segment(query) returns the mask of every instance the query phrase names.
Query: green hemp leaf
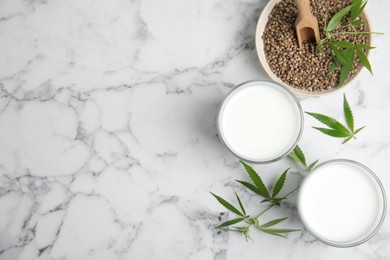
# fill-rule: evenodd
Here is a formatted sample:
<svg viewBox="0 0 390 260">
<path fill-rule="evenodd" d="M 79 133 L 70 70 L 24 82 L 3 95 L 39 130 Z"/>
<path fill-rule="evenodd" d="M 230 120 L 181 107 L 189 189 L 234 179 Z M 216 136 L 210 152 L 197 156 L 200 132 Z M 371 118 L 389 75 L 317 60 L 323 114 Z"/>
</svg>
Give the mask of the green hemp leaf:
<svg viewBox="0 0 390 260">
<path fill-rule="evenodd" d="M 327 22 L 327 16 L 325 16 L 324 35 L 326 36 L 318 41 L 315 51 L 318 53 L 322 50 L 324 46 L 328 46 L 330 50 L 333 59 L 331 65 L 328 70 L 328 73 L 332 73 L 339 67 L 339 76 L 338 85 L 340 86 L 345 83 L 356 66 L 355 59 L 363 66 L 372 74 L 373 74 L 371 65 L 367 57 L 367 50 L 375 48 L 371 46 L 357 43 L 356 36 L 366 34 L 384 34 L 379 32 L 361 31 L 354 27 L 364 24 L 365 20 L 361 17 L 359 17 L 362 13 L 367 3 L 367 0 L 352 0 L 351 4 L 341 9 Z M 319 130 L 327 134 L 337 137 L 346 137 L 338 131 Z M 354 35 L 352 42 L 339 40 L 339 35 Z M 339 26 L 343 30 L 334 32 Z M 349 28 L 353 31 L 345 31 L 345 28 Z"/>
<path fill-rule="evenodd" d="M 299 146 L 297 145 L 294 149 L 288 156 L 288 157 L 292 159 L 307 170 L 309 172 L 311 171 L 318 162 L 320 160 L 317 160 L 313 162 L 309 165 L 307 165 L 305 156 L 303 152 Z"/>
<path fill-rule="evenodd" d="M 322 114 L 307 112 L 305 112 L 330 128 L 312 127 L 315 129 L 327 135 L 338 138 L 345 138 L 343 144 L 354 138 L 356 139 L 356 134 L 360 132 L 365 126 L 359 128 L 355 131 L 354 123 L 354 119 L 353 114 L 346 97 L 344 93 L 343 107 L 344 111 L 344 115 L 347 126 L 345 126 L 333 118 Z"/>
<path fill-rule="evenodd" d="M 238 217 L 228 220 L 216 226 L 215 228 L 241 233 L 247 240 L 251 239 L 249 233 L 252 227 L 264 233 L 280 237 L 287 238 L 286 235 L 291 232 L 301 231 L 296 229 L 273 228 L 273 227 L 287 219 L 287 217 L 272 220 L 262 224 L 258 221 L 262 215 L 275 206 L 279 206 L 283 200 L 287 199 L 289 195 L 296 191 L 298 188 L 291 191 L 282 197 L 278 197 L 284 186 L 289 169 L 287 169 L 280 175 L 272 189 L 272 193 L 267 189 L 259 174 L 250 166 L 241 160 L 241 162 L 252 182 L 252 183 L 236 180 L 245 187 L 264 198 L 265 198 L 262 202 L 270 202 L 269 206 L 253 217 L 247 214 L 247 212 L 238 194 L 234 190 L 234 193 L 240 209 L 234 206 L 223 198 L 211 192 L 210 192 L 218 202 L 228 210 L 238 216 Z M 241 226 L 234 226 L 238 224 Z"/>
</svg>

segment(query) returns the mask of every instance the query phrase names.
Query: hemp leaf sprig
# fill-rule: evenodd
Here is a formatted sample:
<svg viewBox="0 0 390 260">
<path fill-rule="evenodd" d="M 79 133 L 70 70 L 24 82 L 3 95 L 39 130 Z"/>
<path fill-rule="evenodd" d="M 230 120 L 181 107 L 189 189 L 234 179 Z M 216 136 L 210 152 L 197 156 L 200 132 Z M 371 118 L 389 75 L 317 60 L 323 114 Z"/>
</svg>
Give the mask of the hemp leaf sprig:
<svg viewBox="0 0 390 260">
<path fill-rule="evenodd" d="M 328 126 L 330 128 L 312 127 L 315 129 L 327 135 L 338 138 L 345 138 L 343 144 L 347 142 L 353 138 L 356 139 L 355 135 L 361 131 L 365 126 L 359 128 L 355 131 L 354 123 L 354 119 L 352 111 L 348 103 L 346 96 L 344 95 L 343 105 L 344 115 L 347 126 L 345 126 L 335 119 L 325 115 L 316 113 L 308 112 L 305 113 L 313 117 L 322 123 Z"/>
<path fill-rule="evenodd" d="M 288 156 L 288 157 L 292 159 L 304 168 L 305 168 L 306 171 L 310 172 L 318 162 L 319 161 L 318 159 L 311 163 L 312 164 L 307 165 L 305 156 L 303 152 L 299 146 L 297 145 L 294 149 Z"/>
<path fill-rule="evenodd" d="M 222 205 L 231 212 L 238 216 L 238 217 L 225 222 L 216 226 L 217 229 L 221 228 L 228 231 L 238 232 L 243 234 L 247 240 L 251 238 L 249 234 L 250 230 L 252 227 L 265 233 L 276 236 L 287 238 L 286 235 L 291 232 L 301 231 L 302 230 L 294 229 L 275 228 L 273 227 L 287 219 L 287 217 L 275 219 L 262 224 L 258 221 L 260 217 L 274 206 L 280 206 L 281 202 L 291 194 L 297 190 L 297 188 L 282 197 L 277 197 L 285 183 L 287 173 L 289 169 L 285 170 L 277 180 L 271 193 L 266 187 L 261 178 L 254 169 L 242 161 L 241 161 L 249 176 L 253 183 L 237 180 L 235 180 L 257 194 L 265 198 L 261 203 L 268 202 L 270 203 L 268 207 L 253 217 L 247 214 L 247 212 L 238 194 L 234 191 L 236 199 L 240 209 L 239 209 L 221 197 L 211 192 L 211 193 L 217 200 Z M 241 226 L 233 226 L 240 223 L 241 223 Z"/>
<path fill-rule="evenodd" d="M 363 11 L 367 3 L 367 0 L 352 0 L 352 3 L 338 11 L 330 20 L 328 24 L 326 24 L 328 18 L 325 18 L 325 22 L 324 29 L 325 37 L 318 42 L 316 48 L 317 54 L 326 44 L 330 48 L 333 59 L 332 64 L 329 68 L 328 72 L 331 73 L 335 70 L 340 67 L 339 82 L 339 86 L 343 84 L 348 78 L 353 68 L 353 64 L 356 56 L 361 64 L 369 70 L 371 74 L 373 74 L 371 65 L 364 51 L 375 48 L 369 45 L 359 44 L 356 43 L 356 36 L 364 34 L 384 34 L 379 32 L 375 32 L 357 31 L 355 27 L 364 24 L 364 22 L 358 18 Z M 336 40 L 337 36 L 343 34 L 355 35 L 354 36 L 353 42 Z M 340 26 L 343 28 L 348 28 L 353 31 L 332 32 Z"/>
<path fill-rule="evenodd" d="M 279 206 L 283 200 L 287 199 L 290 194 L 297 190 L 297 188 L 293 190 L 286 195 L 282 197 L 277 197 L 284 185 L 286 178 L 286 176 L 290 168 L 286 169 L 281 175 L 278 179 L 273 188 L 272 193 L 267 189 L 258 173 L 254 169 L 244 162 L 240 161 L 244 167 L 253 183 L 251 183 L 239 180 L 235 180 L 253 192 L 265 198 L 260 202 L 262 203 L 267 202 L 275 206 Z"/>
</svg>

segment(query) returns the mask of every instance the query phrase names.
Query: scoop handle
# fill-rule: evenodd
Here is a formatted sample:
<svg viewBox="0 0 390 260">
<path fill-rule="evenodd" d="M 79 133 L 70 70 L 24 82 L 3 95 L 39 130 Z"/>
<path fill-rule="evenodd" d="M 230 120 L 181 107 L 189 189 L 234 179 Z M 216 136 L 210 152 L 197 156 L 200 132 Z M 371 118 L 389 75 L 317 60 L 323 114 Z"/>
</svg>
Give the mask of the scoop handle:
<svg viewBox="0 0 390 260">
<path fill-rule="evenodd" d="M 298 16 L 305 17 L 305 16 L 309 16 L 311 15 L 310 4 L 310 0 L 295 0 L 295 3 L 297 7 L 298 11 Z"/>
</svg>

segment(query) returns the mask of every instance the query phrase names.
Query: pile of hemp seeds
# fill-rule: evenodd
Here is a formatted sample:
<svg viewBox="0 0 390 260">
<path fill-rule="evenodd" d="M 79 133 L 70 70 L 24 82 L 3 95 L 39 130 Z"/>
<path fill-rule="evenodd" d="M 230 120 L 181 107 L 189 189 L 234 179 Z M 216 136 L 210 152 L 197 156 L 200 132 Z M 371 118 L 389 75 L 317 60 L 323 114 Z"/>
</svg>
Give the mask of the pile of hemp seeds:
<svg viewBox="0 0 390 260">
<path fill-rule="evenodd" d="M 338 86 L 340 67 L 331 73 L 327 73 L 332 63 L 332 57 L 329 47 L 325 45 L 318 54 L 315 52 L 316 42 L 305 42 L 302 49 L 299 48 L 294 25 L 298 14 L 294 0 L 281 0 L 273 9 L 270 14 L 262 38 L 264 42 L 264 49 L 267 61 L 273 73 L 279 77 L 285 83 L 295 88 L 305 91 L 314 92 L 327 91 Z M 311 0 L 311 10 L 313 14 L 319 22 L 320 34 L 321 39 L 325 37 L 323 29 L 324 28 L 325 20 L 329 21 L 334 14 L 347 5 L 351 4 L 351 1 L 335 0 Z M 362 44 L 369 44 L 369 35 L 356 35 L 355 43 Z M 353 42 L 355 35 L 338 35 L 337 40 Z M 349 77 L 353 77 L 357 72 L 361 66 L 355 56 L 354 67 Z M 355 26 L 356 31 L 365 31 L 369 29 L 366 24 Z M 343 26 L 342 31 L 352 31 L 354 29 Z M 337 28 L 334 32 L 340 32 L 342 28 Z M 362 14 L 358 19 L 363 21 Z"/>
</svg>

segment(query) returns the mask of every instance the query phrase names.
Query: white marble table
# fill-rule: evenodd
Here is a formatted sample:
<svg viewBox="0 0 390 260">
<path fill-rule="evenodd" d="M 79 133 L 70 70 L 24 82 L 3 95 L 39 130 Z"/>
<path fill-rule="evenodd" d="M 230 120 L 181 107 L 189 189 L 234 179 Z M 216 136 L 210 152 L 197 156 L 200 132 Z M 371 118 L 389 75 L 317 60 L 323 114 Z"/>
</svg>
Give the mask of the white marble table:
<svg viewBox="0 0 390 260">
<path fill-rule="evenodd" d="M 110 0 L 36 1 L 0 0 L 0 259 L 135 259 L 203 259 L 291 259 L 327 259 L 380 260 L 390 259 L 390 222 L 388 217 L 380 232 L 367 243 L 352 249 L 338 249 L 323 245 L 306 232 L 291 234 L 287 240 L 256 232 L 251 233 L 255 242 L 248 242 L 239 234 L 217 233 L 213 227 L 218 221 L 218 213 L 225 210 L 210 196 L 209 190 L 233 200 L 233 187 L 254 212 L 259 198 L 237 186 L 234 180 L 247 178 L 237 159 L 230 155 L 218 140 L 215 122 L 218 107 L 225 94 L 235 85 L 245 80 L 267 78 L 258 63 L 254 47 L 254 33 L 257 17 L 267 1 L 261 0 L 228 1 L 216 0 Z M 309 160 L 317 159 L 348 158 L 360 161 L 375 170 L 390 195 L 390 82 L 389 78 L 390 58 L 390 1 L 370 0 L 367 7 L 373 29 L 387 34 L 374 38 L 375 50 L 370 54 L 375 77 L 364 71 L 356 82 L 345 91 L 356 114 L 356 123 L 368 126 L 356 139 L 345 145 L 310 128 L 316 123 L 307 117 L 303 138 L 300 143 Z M 301 98 L 304 110 L 331 114 L 341 119 L 342 92 L 319 98 Z M 287 204 L 269 214 L 265 218 L 288 215 L 289 219 L 283 226 L 291 228 L 303 227 L 294 209 L 295 202 L 293 197 Z M 286 159 L 270 165 L 256 167 L 268 185 L 291 163 Z M 297 174 L 290 174 L 289 185 L 294 186 L 298 181 Z"/>
</svg>

